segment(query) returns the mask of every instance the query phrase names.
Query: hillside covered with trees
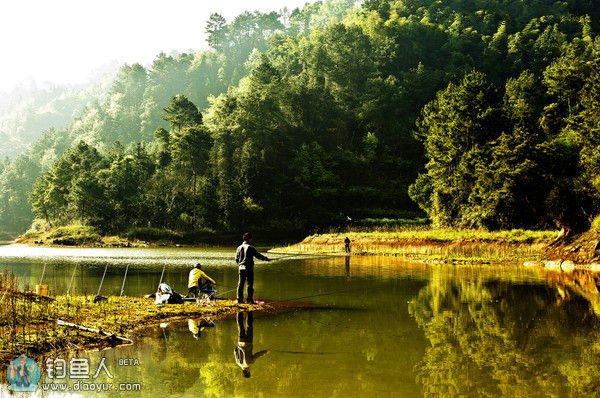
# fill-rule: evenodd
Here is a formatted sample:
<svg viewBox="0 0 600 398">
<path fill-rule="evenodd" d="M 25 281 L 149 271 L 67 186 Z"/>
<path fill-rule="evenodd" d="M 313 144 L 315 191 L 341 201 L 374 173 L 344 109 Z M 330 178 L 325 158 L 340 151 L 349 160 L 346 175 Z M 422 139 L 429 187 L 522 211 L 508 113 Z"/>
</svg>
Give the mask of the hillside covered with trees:
<svg viewBox="0 0 600 398">
<path fill-rule="evenodd" d="M 0 94 L 0 159 L 13 158 L 26 151 L 29 145 L 33 143 L 49 128 L 62 128 L 70 124 L 75 116 L 81 113 L 86 106 L 96 101 L 101 101 L 111 85 L 113 74 L 108 71 L 93 82 L 74 87 L 46 84 L 39 86 L 34 83 L 23 84 L 15 88 L 10 92 Z"/>
<path fill-rule="evenodd" d="M 151 66 L 124 65 L 104 101 L 87 107 L 66 129 L 48 130 L 28 152 L 0 165 L 0 224 L 4 230 L 23 231 L 35 216 L 54 226 L 78 223 L 94 226 L 103 233 L 121 233 L 132 227 L 167 228 L 184 232 L 203 230 L 228 231 L 252 227 L 289 232 L 338 223 L 341 213 L 356 217 L 401 215 L 423 209 L 437 226 L 500 228 L 562 226 L 585 228 L 600 209 L 600 145 L 598 95 L 599 50 L 597 6 L 593 1 L 542 2 L 538 1 L 496 1 L 366 0 L 358 7 L 352 0 L 334 0 L 314 3 L 288 13 L 243 13 L 229 23 L 215 13 L 206 24 L 210 49 L 193 54 L 159 55 Z"/>
</svg>

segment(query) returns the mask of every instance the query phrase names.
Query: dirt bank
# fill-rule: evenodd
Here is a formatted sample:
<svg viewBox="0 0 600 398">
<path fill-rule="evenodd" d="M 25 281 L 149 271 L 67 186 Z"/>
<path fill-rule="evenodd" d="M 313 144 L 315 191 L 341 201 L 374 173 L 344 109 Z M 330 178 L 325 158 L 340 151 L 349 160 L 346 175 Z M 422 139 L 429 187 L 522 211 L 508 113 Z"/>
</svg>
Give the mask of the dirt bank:
<svg viewBox="0 0 600 398">
<path fill-rule="evenodd" d="M 574 268 L 587 268 L 594 271 L 600 272 L 600 228 L 594 226 L 584 233 L 568 235 L 562 239 L 556 241 L 550 244 L 545 250 L 545 259 L 544 263 L 547 268 L 554 268 L 558 267 L 565 271 Z"/>
</svg>

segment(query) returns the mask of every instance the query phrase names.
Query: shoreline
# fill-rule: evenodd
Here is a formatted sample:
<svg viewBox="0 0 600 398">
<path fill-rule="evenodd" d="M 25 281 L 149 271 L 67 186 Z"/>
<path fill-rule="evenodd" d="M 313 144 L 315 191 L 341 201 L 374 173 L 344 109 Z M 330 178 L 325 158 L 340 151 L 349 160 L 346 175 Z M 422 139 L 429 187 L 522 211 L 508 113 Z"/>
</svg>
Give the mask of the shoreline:
<svg viewBox="0 0 600 398">
<path fill-rule="evenodd" d="M 148 327 L 165 322 L 175 322 L 187 319 L 208 319 L 209 321 L 234 317 L 240 311 L 275 312 L 283 309 L 271 304 L 239 304 L 234 300 L 217 300 L 208 305 L 200 306 L 193 302 L 156 306 L 153 300 L 143 297 L 126 297 L 110 296 L 98 303 L 94 303 L 92 296 L 59 296 L 53 297 L 39 296 L 32 293 L 14 291 L 7 293 L 7 302 L 2 310 L 3 321 L 0 325 L 0 359 L 7 361 L 23 353 L 33 358 L 42 358 L 52 353 L 76 350 L 101 350 L 135 343 L 135 338 L 141 336 Z M 16 318 L 8 319 L 12 310 L 17 311 Z M 27 315 L 17 317 L 24 307 Z M 71 325 L 59 325 L 60 321 Z"/>
<path fill-rule="evenodd" d="M 430 264 L 488 264 L 519 263 L 525 266 L 539 266 L 551 270 L 569 272 L 578 269 L 600 272 L 600 237 L 597 231 L 592 230 L 563 239 L 558 239 L 554 231 L 534 231 L 518 230 L 493 232 L 473 230 L 440 230 L 430 229 L 412 230 L 408 229 L 392 232 L 370 231 L 312 235 L 297 243 L 284 247 L 274 248 L 268 251 L 275 254 L 329 256 L 387 256 L 402 257 L 414 261 Z M 347 235 L 351 241 L 351 253 L 345 253 L 344 240 Z"/>
<path fill-rule="evenodd" d="M 344 240 L 347 236 L 350 240 L 350 255 L 375 255 L 407 257 L 419 261 L 467 261 L 478 262 L 485 261 L 498 262 L 532 260 L 541 259 L 544 250 L 552 241 L 555 233 L 551 231 L 528 231 L 520 230 L 492 232 L 475 230 L 406 229 L 398 231 L 386 232 L 374 231 L 311 235 L 300 242 L 284 247 L 273 248 L 270 252 L 281 254 L 301 254 L 343 256 L 349 254 L 345 252 Z"/>
</svg>

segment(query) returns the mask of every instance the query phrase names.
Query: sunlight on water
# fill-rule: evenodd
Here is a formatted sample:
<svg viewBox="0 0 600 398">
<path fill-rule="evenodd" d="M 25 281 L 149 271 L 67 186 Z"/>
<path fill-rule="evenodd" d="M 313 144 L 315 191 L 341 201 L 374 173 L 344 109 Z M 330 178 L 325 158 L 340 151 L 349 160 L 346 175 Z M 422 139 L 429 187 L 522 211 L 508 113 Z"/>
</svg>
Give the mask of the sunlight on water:
<svg viewBox="0 0 600 398">
<path fill-rule="evenodd" d="M 117 386 L 121 383 L 139 384 L 141 392 L 112 391 L 111 396 L 155 396 L 158 390 L 171 396 L 309 396 L 313 397 L 396 396 L 410 397 L 467 396 L 593 396 L 600 378 L 600 328 L 596 279 L 583 274 L 561 275 L 515 265 L 435 266 L 406 262 L 396 257 L 284 257 L 270 263 L 256 263 L 256 294 L 259 299 L 308 302 L 315 308 L 272 315 L 255 313 L 249 326 L 248 318 L 217 320 L 215 327 L 200 328 L 195 319 L 148 327 L 132 346 L 84 354 L 95 367 L 104 356 L 115 378 L 97 380 Z M 185 294 L 188 268 L 197 261 L 204 263 L 206 272 L 217 280 L 222 293 L 236 287 L 237 269 L 232 259 L 235 248 L 165 249 L 48 249 L 15 247 L 0 247 L 0 270 L 15 273 L 24 287 L 38 283 L 46 262 L 45 280 L 52 294 L 62 293 L 73 276 L 75 293 L 95 293 L 106 264 L 110 264 L 101 293 L 119 294 L 126 264 L 132 265 L 126 283 L 126 295 L 139 295 L 153 291 L 165 266 L 164 280 Z M 251 357 L 245 376 L 233 353 L 241 348 Z M 123 365 L 124 358 L 139 360 L 139 365 Z M 83 396 L 98 396 L 90 391 Z"/>
</svg>

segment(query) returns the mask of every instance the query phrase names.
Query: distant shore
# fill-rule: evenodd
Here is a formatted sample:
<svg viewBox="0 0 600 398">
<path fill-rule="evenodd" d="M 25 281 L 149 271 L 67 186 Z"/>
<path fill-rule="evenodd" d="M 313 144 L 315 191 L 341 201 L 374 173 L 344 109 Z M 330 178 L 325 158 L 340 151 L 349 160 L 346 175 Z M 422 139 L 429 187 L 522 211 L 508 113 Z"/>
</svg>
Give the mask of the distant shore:
<svg viewBox="0 0 600 398">
<path fill-rule="evenodd" d="M 421 260 L 433 261 L 437 260 L 454 261 L 470 260 L 475 261 L 509 261 L 515 259 L 533 259 L 540 258 L 543 250 L 556 237 L 556 232 L 550 231 L 537 231 L 519 230 L 491 232 L 480 230 L 460 230 L 421 228 L 407 228 L 402 230 L 381 232 L 373 231 L 321 234 L 309 236 L 300 242 L 289 246 L 272 249 L 276 253 L 295 253 L 341 255 L 345 255 L 344 240 L 347 236 L 351 240 L 350 247 L 351 255 L 385 255 L 410 257 Z"/>
<path fill-rule="evenodd" d="M 600 255 L 591 247 L 600 245 L 596 239 L 598 234 L 591 231 L 562 240 L 557 240 L 557 231 L 511 230 L 507 231 L 461 230 L 422 228 L 408 228 L 403 230 L 382 232 L 372 231 L 320 234 L 308 236 L 302 241 L 292 245 L 272 249 L 271 252 L 285 254 L 314 254 L 343 256 L 349 254 L 345 252 L 344 240 L 347 236 L 351 240 L 349 255 L 381 255 L 406 257 L 410 259 L 434 264 L 455 263 L 487 263 L 514 262 L 526 265 L 544 266 L 547 268 L 567 271 L 577 268 L 582 268 L 600 271 Z"/>
<path fill-rule="evenodd" d="M 58 227 L 45 227 L 37 229 L 32 228 L 11 243 L 16 243 L 37 246 L 62 247 L 66 246 L 71 247 L 118 248 L 129 247 L 139 248 L 148 247 L 178 247 L 184 245 L 192 245 L 202 242 L 206 244 L 224 241 L 228 242 L 234 239 L 229 235 L 217 234 L 211 231 L 201 231 L 188 235 L 167 229 L 157 228 L 134 228 L 118 235 L 104 235 L 100 233 L 93 227 L 82 225 L 69 225 Z"/>
</svg>

